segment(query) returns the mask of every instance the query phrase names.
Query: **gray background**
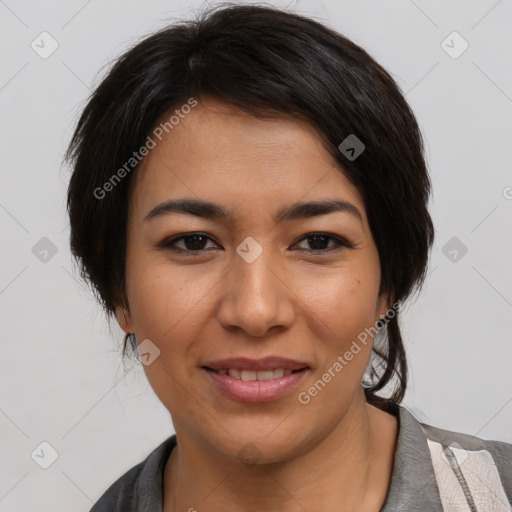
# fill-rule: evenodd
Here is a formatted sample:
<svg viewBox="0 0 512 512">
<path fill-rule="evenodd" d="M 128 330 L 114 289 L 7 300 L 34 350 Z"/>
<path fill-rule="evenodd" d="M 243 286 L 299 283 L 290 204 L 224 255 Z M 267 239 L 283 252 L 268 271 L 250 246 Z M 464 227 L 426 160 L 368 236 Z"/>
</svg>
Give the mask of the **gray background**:
<svg viewBox="0 0 512 512">
<path fill-rule="evenodd" d="M 65 193 L 70 172 L 60 163 L 72 129 L 91 87 L 105 74 L 102 68 L 139 38 L 173 19 L 185 17 L 200 6 L 201 2 L 165 1 L 0 1 L 0 103 L 1 113 L 0 266 L 1 356 L 0 453 L 0 511 L 87 511 L 111 482 L 139 461 L 173 432 L 169 414 L 154 395 L 140 366 L 123 366 L 117 349 L 123 337 L 119 327 L 110 333 L 103 315 L 85 286 L 78 283 L 68 248 L 69 229 L 65 211 Z M 436 228 L 436 243 L 431 256 L 430 274 L 421 296 L 405 310 L 403 326 L 411 373 L 405 404 L 422 421 L 448 429 L 512 443 L 512 274 L 512 188 L 511 155 L 512 139 L 511 0 L 443 1 L 324 0 L 274 3 L 320 19 L 360 44 L 395 77 L 414 110 L 426 140 L 426 151 L 434 189 L 431 210 Z M 43 30 L 49 32 L 60 46 L 45 60 L 30 47 Z M 58 453 L 58 459 L 45 471 L 30 456 L 46 440 Z M 443 49 L 442 42 L 455 30 L 470 44 L 467 50 L 455 59 Z M 46 241 L 38 242 L 46 236 L 58 251 L 40 260 Z M 454 53 L 463 47 L 453 36 L 447 40 Z M 469 250 L 461 258 L 461 242 Z M 445 245 L 456 236 L 455 246 Z"/>
</svg>

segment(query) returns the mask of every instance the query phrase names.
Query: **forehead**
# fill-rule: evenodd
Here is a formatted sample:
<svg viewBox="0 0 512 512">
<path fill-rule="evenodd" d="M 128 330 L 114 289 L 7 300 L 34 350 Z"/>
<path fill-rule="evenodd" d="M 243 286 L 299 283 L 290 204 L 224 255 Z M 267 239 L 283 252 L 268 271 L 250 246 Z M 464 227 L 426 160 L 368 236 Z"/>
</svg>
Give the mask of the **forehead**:
<svg viewBox="0 0 512 512">
<path fill-rule="evenodd" d="M 344 174 L 341 168 L 323 144 L 321 137 L 312 126 L 299 120 L 279 118 L 265 119 L 257 118 L 233 106 L 213 100 L 207 99 L 201 101 L 186 114 L 181 115 L 178 122 L 158 139 L 153 136 L 156 145 L 143 160 L 136 173 L 133 196 L 134 207 L 141 216 L 154 204 L 171 198 L 195 196 L 220 203 L 243 204 L 248 202 L 269 205 L 322 198 L 327 196 L 352 201 L 364 213 L 364 205 L 360 193 Z M 165 122 L 173 113 L 164 115 L 159 122 Z"/>
</svg>

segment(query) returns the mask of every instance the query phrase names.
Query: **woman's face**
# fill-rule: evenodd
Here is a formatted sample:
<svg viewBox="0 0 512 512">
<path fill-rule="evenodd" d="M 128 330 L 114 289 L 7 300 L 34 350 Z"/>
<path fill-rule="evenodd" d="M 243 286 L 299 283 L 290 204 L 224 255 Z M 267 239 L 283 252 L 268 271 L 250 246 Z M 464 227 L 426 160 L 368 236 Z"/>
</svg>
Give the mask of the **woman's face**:
<svg viewBox="0 0 512 512">
<path fill-rule="evenodd" d="M 371 353 L 371 336 L 362 344 L 357 338 L 386 312 L 385 296 L 378 296 L 380 277 L 379 256 L 368 224 L 362 196 L 338 168 L 310 125 L 288 120 L 261 120 L 220 102 L 201 100 L 150 152 L 138 169 L 129 207 L 126 272 L 126 290 L 130 311 L 118 308 L 117 317 L 125 332 L 135 332 L 141 350 L 145 373 L 155 393 L 169 411 L 178 435 L 188 436 L 198 444 L 228 458 L 255 451 L 262 462 L 285 460 L 316 444 L 336 428 L 361 397 L 361 381 Z M 166 202 L 184 199 L 215 204 L 215 209 L 196 207 L 194 215 L 165 206 Z M 310 202 L 339 201 L 342 206 L 335 211 L 291 207 Z M 270 357 L 287 359 L 261 361 Z"/>
</svg>

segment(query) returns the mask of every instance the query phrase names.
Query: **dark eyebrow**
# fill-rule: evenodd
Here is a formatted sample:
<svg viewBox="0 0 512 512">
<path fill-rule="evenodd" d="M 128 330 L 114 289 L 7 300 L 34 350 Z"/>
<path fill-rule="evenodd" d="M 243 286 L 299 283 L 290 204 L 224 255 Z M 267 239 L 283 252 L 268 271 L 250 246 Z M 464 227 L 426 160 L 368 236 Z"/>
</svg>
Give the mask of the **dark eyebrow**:
<svg viewBox="0 0 512 512">
<path fill-rule="evenodd" d="M 337 212 L 344 212 L 356 217 L 362 223 L 363 220 L 362 215 L 356 206 L 346 201 L 342 200 L 327 199 L 325 200 L 317 200 L 309 202 L 295 203 L 285 208 L 278 213 L 276 220 L 279 223 L 283 221 L 301 218 L 305 218 Z"/>
<path fill-rule="evenodd" d="M 177 199 L 175 200 L 168 200 L 157 205 L 145 216 L 144 221 L 159 217 L 169 213 L 177 212 L 196 216 L 211 219 L 229 220 L 232 216 L 231 212 L 225 210 L 222 206 L 208 201 L 192 199 Z M 317 200 L 309 202 L 295 203 L 285 208 L 279 212 L 275 218 L 276 223 L 280 223 L 284 221 L 302 218 L 306 218 L 336 212 L 345 212 L 354 216 L 362 223 L 363 219 L 361 214 L 357 207 L 350 203 L 342 200 L 326 199 L 328 200 Z"/>
</svg>

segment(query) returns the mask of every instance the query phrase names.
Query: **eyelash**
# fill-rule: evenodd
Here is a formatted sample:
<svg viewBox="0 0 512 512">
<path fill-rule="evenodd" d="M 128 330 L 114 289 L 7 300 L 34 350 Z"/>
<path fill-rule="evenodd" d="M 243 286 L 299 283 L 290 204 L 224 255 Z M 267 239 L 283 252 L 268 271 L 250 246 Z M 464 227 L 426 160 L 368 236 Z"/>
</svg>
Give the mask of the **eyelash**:
<svg viewBox="0 0 512 512">
<path fill-rule="evenodd" d="M 198 236 L 206 238 L 213 241 L 209 236 L 204 233 L 198 232 L 193 232 L 185 235 L 180 235 L 166 239 L 158 244 L 159 248 L 177 253 L 184 253 L 198 256 L 205 253 L 206 249 L 202 249 L 194 251 L 193 250 L 183 249 L 176 247 L 176 243 L 181 240 Z M 312 232 L 302 237 L 297 243 L 299 243 L 305 240 L 316 237 L 324 237 L 334 241 L 336 245 L 333 248 L 316 250 L 312 249 L 301 249 L 306 253 L 323 255 L 343 247 L 348 248 L 353 248 L 353 245 L 341 237 L 334 236 L 324 232 Z"/>
</svg>

